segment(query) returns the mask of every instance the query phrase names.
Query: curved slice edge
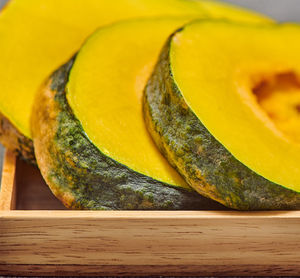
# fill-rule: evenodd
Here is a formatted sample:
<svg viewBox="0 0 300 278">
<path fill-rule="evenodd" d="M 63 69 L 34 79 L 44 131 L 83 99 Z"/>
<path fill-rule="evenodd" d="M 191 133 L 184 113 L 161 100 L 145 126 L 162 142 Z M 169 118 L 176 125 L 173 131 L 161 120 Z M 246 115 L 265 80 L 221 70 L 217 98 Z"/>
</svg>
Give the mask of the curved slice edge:
<svg viewBox="0 0 300 278">
<path fill-rule="evenodd" d="M 73 114 L 66 100 L 65 88 L 74 59 L 63 66 L 52 75 L 36 98 L 32 115 L 32 131 L 37 162 L 43 176 L 53 193 L 69 208 L 100 210 L 104 209 L 127 210 L 136 209 L 145 210 L 210 209 L 223 208 L 218 204 L 203 197 L 197 193 L 175 188 L 138 173 L 117 162 L 101 153 L 87 137 L 80 123 Z"/>
<path fill-rule="evenodd" d="M 268 180 L 257 174 L 237 160 L 222 144 L 215 139 L 187 105 L 172 75 L 172 70 L 170 62 L 170 47 L 174 32 L 165 45 L 153 73 L 145 88 L 143 104 L 144 115 L 148 129 L 156 144 L 167 159 L 181 174 L 190 186 L 203 195 L 219 202 L 228 207 L 241 210 L 299 209 L 300 209 L 300 194 Z"/>
</svg>

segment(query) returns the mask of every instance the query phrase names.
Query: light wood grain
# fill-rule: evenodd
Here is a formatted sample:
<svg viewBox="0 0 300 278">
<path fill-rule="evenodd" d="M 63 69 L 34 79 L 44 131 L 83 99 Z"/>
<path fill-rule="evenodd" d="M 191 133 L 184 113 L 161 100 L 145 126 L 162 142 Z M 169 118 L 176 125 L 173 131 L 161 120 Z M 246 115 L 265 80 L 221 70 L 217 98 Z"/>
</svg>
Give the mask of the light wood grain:
<svg viewBox="0 0 300 278">
<path fill-rule="evenodd" d="M 0 273 L 4 275 L 21 276 L 104 276 L 202 276 L 258 276 L 298 276 L 300 272 L 296 270 L 294 265 L 283 267 L 276 265 L 259 265 L 255 266 L 251 265 L 218 265 L 214 266 L 210 265 L 207 266 L 203 265 L 169 265 L 165 266 L 145 265 L 99 265 L 95 266 L 89 265 L 0 265 Z"/>
<path fill-rule="evenodd" d="M 234 275 L 250 269 L 260 275 L 267 272 L 272 275 L 286 273 L 292 274 L 300 273 L 300 212 L 241 213 L 237 212 L 143 212 L 139 211 L 131 212 L 54 211 L 50 212 L 44 211 L 8 211 L 1 212 L 0 265 L 61 265 L 118 266 L 129 267 L 138 265 L 154 274 L 157 270 L 151 271 L 151 265 L 164 269 L 168 266 L 174 273 L 178 270 L 190 266 L 198 271 L 202 269 L 206 275 L 218 272 L 223 268 L 226 273 L 230 270 L 239 270 Z"/>
<path fill-rule="evenodd" d="M 5 153 L 3 166 L 2 173 L 1 187 L 0 196 L 0 210 L 11 210 L 15 208 L 16 204 L 15 178 L 16 162 L 16 158 L 12 151 L 6 150 Z"/>
</svg>

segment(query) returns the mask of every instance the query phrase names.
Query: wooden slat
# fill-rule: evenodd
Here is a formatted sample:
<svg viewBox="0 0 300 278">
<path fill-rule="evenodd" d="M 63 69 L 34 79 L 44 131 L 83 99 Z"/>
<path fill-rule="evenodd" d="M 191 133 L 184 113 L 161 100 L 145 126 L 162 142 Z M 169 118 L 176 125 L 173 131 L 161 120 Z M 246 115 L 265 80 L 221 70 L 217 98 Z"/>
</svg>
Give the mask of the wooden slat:
<svg viewBox="0 0 300 278">
<path fill-rule="evenodd" d="M 0 195 L 0 211 L 3 210 L 11 210 L 15 209 L 16 203 L 16 193 L 15 186 L 16 188 L 15 180 L 16 162 L 16 158 L 12 151 L 6 150 L 5 153 L 2 172 L 1 188 Z"/>
<path fill-rule="evenodd" d="M 226 274 L 237 275 L 249 272 L 258 275 L 294 275 L 300 272 L 300 211 L 243 213 L 230 211 L 224 212 L 207 212 L 203 211 L 183 212 L 150 212 L 134 211 L 130 212 L 54 211 L 2 211 L 0 215 L 0 264 L 3 271 L 6 265 L 29 265 L 33 266 L 44 265 L 52 266 L 59 265 L 61 270 L 71 271 L 70 265 L 83 266 L 87 273 L 91 268 L 93 275 L 97 268 L 101 274 L 113 274 L 120 265 L 127 275 L 135 268 L 141 274 L 154 275 L 159 273 L 159 269 L 165 273 L 175 273 L 195 274 L 200 271 L 206 275 L 220 275 L 221 271 Z"/>
<path fill-rule="evenodd" d="M 147 265 L 113 265 L 115 266 L 107 265 L 36 265 L 0 265 L 0 273 L 3 275 L 18 276 L 98 276 L 202 276 L 200 277 L 209 276 L 299 276 L 299 270 L 293 265 L 283 267 L 275 265 L 240 265 L 206 265 L 169 265 L 165 266 Z"/>
</svg>

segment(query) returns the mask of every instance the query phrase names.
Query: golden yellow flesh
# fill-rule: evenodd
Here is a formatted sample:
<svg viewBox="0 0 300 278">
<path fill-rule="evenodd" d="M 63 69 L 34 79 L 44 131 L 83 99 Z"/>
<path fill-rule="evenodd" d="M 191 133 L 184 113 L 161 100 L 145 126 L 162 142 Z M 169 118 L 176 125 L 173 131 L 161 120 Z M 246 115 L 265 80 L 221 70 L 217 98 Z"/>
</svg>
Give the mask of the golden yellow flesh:
<svg viewBox="0 0 300 278">
<path fill-rule="evenodd" d="M 12 0 L 0 15 L 0 111 L 11 120 L 14 125 L 26 136 L 30 137 L 29 119 L 34 96 L 41 84 L 48 75 L 71 57 L 79 48 L 88 35 L 92 33 L 98 27 L 121 19 L 145 16 L 191 14 L 203 15 L 203 10 L 200 4 L 194 1 L 172 0 L 120 0 L 116 1 L 96 0 Z"/>
<path fill-rule="evenodd" d="M 260 105 L 277 127 L 286 136 L 292 141 L 300 144 L 300 80 L 292 73 L 285 73 L 273 76 L 272 76 L 267 79 L 263 80 L 253 89 L 253 91 L 257 98 L 257 100 Z"/>
<path fill-rule="evenodd" d="M 161 15 L 194 15 L 213 14 L 216 9 L 216 17 L 240 18 L 240 10 L 222 4 L 206 3 L 202 5 L 202 1 L 180 0 L 119 0 L 115 1 L 101 0 L 12 0 L 0 14 L 0 111 L 25 135 L 31 139 L 29 121 L 34 95 L 46 77 L 67 60 L 77 51 L 83 42 L 96 28 L 119 20 L 138 17 L 145 17 Z M 250 22 L 264 21 L 266 18 L 254 15 L 250 12 L 243 12 L 243 19 Z M 222 7 L 225 8 L 222 14 Z M 216 7 L 211 9 L 211 5 Z"/>
<path fill-rule="evenodd" d="M 261 81 L 271 79 L 279 75 L 287 75 L 300 76 L 300 26 L 291 24 L 262 26 L 245 26 L 223 22 L 207 22 L 193 23 L 174 37 L 171 47 L 171 61 L 174 77 L 185 99 L 191 108 L 212 135 L 240 161 L 255 172 L 269 180 L 294 190 L 300 192 L 300 146 L 283 133 L 268 115 L 268 109 L 264 110 L 264 105 L 279 106 L 282 112 L 276 112 L 293 120 L 299 116 L 288 115 L 287 102 L 297 105 L 299 98 L 299 87 L 292 85 L 292 91 L 278 92 L 282 86 L 278 84 L 272 89 L 274 94 L 267 98 L 267 104 L 258 103 L 257 98 L 252 91 Z M 299 118 L 294 128 L 299 130 Z M 281 97 L 277 98 L 276 94 L 280 93 Z M 285 100 L 278 104 L 278 100 Z M 289 97 L 290 92 L 293 96 Z"/>
<path fill-rule="evenodd" d="M 117 24 L 100 30 L 89 39 L 80 52 L 72 69 L 68 85 L 67 98 L 76 118 L 80 120 L 84 130 L 90 139 L 103 153 L 134 170 L 161 181 L 171 184 L 185 186 L 184 182 L 158 151 L 147 131 L 143 118 L 142 107 L 143 90 L 156 62 L 164 42 L 171 33 L 190 19 L 184 18 L 172 19 L 136 20 Z"/>
</svg>

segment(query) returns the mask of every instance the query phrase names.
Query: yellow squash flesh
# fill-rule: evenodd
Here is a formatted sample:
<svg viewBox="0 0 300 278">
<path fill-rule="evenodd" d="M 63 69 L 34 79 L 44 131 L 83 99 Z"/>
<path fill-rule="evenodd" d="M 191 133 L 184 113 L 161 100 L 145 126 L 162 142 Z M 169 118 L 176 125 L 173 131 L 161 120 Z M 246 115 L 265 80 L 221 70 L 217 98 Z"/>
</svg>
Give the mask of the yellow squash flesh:
<svg viewBox="0 0 300 278">
<path fill-rule="evenodd" d="M 237 159 L 256 173 L 273 182 L 300 193 L 300 155 L 299 130 L 300 116 L 299 112 L 300 102 L 300 26 L 295 24 L 254 26 L 240 25 L 223 22 L 208 22 L 194 23 L 175 35 L 171 44 L 170 57 L 173 70 L 174 78 L 186 102 L 202 123 L 215 138 Z"/>
<path fill-rule="evenodd" d="M 7 6 L 0 14 L 0 110 L 21 133 L 31 139 L 29 120 L 34 97 L 41 84 L 48 75 L 71 57 L 79 48 L 88 35 L 100 26 L 108 24 L 121 19 L 162 15 L 193 15 L 197 17 L 203 15 L 214 15 L 214 9 L 216 9 L 215 17 L 240 18 L 241 10 L 220 4 L 186 0 L 122 0 L 114 1 L 92 0 L 11 0 Z M 250 12 L 243 12 L 243 19 L 250 22 L 264 21 L 266 18 L 254 15 Z M 211 10 L 211 5 L 216 7 Z M 224 6 L 224 13 L 221 12 Z"/>
<path fill-rule="evenodd" d="M 60 65 L 68 60 L 79 48 L 88 35 L 92 33 L 97 27 L 125 18 L 149 16 L 159 14 L 174 14 L 185 13 L 202 14 L 202 9 L 192 2 L 186 2 L 175 0 L 171 6 L 169 1 L 157 1 L 147 0 L 139 1 L 123 0 L 115 2 L 94 0 L 16 0 L 10 2 L 0 16 L 0 55 L 1 59 L 0 70 L 0 110 L 26 136 L 31 137 L 30 133 L 29 118 L 34 97 L 36 92 L 45 78 Z"/>
<path fill-rule="evenodd" d="M 160 51 L 167 37 L 175 30 L 191 19 L 186 18 L 166 19 L 136 20 L 115 24 L 107 28 L 101 29 L 90 38 L 80 51 L 71 72 L 67 92 L 67 98 L 74 114 L 80 121 L 89 139 L 106 155 L 138 172 L 169 184 L 188 186 L 181 178 L 158 151 L 147 131 L 143 117 L 142 106 L 143 89 L 153 69 Z"/>
</svg>

